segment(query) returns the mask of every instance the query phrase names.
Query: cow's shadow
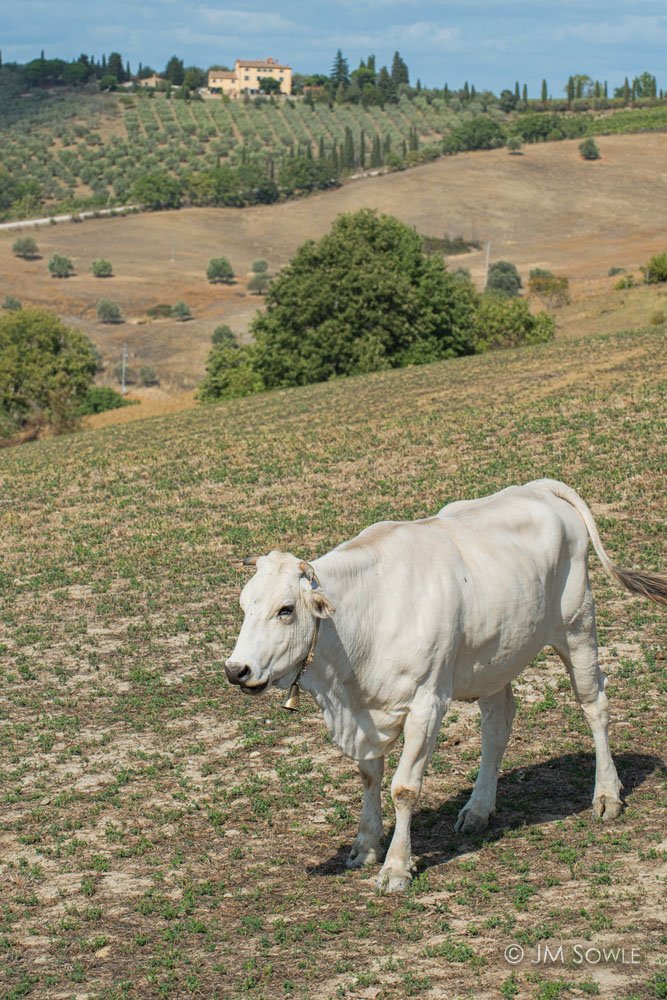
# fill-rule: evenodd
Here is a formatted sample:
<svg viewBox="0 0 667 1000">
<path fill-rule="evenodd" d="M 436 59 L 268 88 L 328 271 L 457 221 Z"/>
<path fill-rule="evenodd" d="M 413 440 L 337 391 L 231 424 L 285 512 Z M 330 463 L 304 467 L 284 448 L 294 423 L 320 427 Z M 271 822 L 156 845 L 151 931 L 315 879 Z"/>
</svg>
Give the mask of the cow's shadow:
<svg viewBox="0 0 667 1000">
<path fill-rule="evenodd" d="M 454 827 L 458 813 L 470 796 L 472 784 L 435 807 L 426 806 L 416 811 L 412 821 L 412 851 L 419 859 L 418 867 L 420 871 L 442 864 L 464 853 L 501 839 L 508 830 L 562 820 L 577 814 L 590 813 L 595 771 L 595 754 L 586 752 L 562 755 L 534 765 L 514 769 L 501 774 L 498 782 L 497 807 L 486 830 L 477 835 L 455 834 Z M 626 752 L 614 756 L 625 799 L 664 763 L 657 756 Z M 350 845 L 343 845 L 331 857 L 308 869 L 310 875 L 333 875 L 344 871 Z M 446 787 L 447 777 L 431 773 L 427 778 L 432 796 L 435 781 Z M 393 826 L 386 830 L 388 844 L 393 834 Z"/>
</svg>

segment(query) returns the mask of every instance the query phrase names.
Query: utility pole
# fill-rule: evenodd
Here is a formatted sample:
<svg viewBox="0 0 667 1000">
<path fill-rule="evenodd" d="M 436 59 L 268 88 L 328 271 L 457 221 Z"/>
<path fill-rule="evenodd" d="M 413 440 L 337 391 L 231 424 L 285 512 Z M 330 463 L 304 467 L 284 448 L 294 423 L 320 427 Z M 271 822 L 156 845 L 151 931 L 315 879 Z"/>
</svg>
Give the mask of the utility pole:
<svg viewBox="0 0 667 1000">
<path fill-rule="evenodd" d="M 127 345 L 125 342 L 123 346 L 122 367 L 122 383 L 121 392 L 123 396 L 126 392 L 126 373 L 127 351 Z"/>
<path fill-rule="evenodd" d="M 489 240 L 486 246 L 485 262 L 484 275 L 484 287 L 485 289 L 488 281 L 489 261 L 491 244 Z"/>
</svg>

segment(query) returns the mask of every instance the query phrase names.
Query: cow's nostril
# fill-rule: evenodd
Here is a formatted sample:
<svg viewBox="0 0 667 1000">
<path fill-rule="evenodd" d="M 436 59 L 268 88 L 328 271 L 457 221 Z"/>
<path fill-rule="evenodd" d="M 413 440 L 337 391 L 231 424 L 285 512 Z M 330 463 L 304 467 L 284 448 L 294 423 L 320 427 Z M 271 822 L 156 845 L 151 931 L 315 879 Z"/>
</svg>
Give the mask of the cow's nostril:
<svg viewBox="0 0 667 1000">
<path fill-rule="evenodd" d="M 245 665 L 238 670 L 237 675 L 239 681 L 243 681 L 250 675 L 251 671 L 249 666 Z"/>
</svg>

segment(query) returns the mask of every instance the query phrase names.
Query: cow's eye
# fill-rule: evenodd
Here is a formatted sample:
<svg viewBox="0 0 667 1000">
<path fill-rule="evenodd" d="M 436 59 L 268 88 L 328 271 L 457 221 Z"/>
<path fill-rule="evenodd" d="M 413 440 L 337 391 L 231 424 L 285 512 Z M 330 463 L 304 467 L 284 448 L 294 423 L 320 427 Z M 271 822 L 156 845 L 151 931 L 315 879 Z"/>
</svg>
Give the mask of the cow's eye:
<svg viewBox="0 0 667 1000">
<path fill-rule="evenodd" d="M 294 605 L 290 604 L 284 606 L 279 610 L 278 615 L 279 618 L 286 618 L 290 616 L 294 611 Z"/>
</svg>

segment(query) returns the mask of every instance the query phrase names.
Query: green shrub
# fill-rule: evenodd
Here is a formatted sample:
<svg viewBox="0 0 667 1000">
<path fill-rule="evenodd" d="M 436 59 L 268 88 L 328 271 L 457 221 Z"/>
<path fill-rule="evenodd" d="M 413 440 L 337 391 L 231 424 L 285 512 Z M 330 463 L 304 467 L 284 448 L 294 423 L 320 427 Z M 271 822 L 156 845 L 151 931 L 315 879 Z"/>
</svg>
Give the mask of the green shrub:
<svg viewBox="0 0 667 1000">
<path fill-rule="evenodd" d="M 484 115 L 480 115 L 456 125 L 443 140 L 442 148 L 445 155 L 467 150 L 490 149 L 503 146 L 505 142 L 505 135 L 499 124 L 494 120 Z"/>
<path fill-rule="evenodd" d="M 544 271 L 538 268 L 530 272 L 529 288 L 530 292 L 542 300 L 547 309 L 562 306 L 570 302 L 569 287 L 569 280 L 565 277 L 554 276 L 550 271 Z"/>
<path fill-rule="evenodd" d="M 583 159 L 588 160 L 596 160 L 601 158 L 601 154 L 597 145 L 592 137 L 590 137 L 583 140 L 579 145 L 579 152 Z"/>
<path fill-rule="evenodd" d="M 651 315 L 650 322 L 650 326 L 659 326 L 664 325 L 665 321 L 665 312 L 659 311 Z"/>
<path fill-rule="evenodd" d="M 140 386 L 150 386 L 158 384 L 159 380 L 155 369 L 150 365 L 143 365 L 139 368 L 138 381 Z"/>
<path fill-rule="evenodd" d="M 480 297 L 475 317 L 475 326 L 476 350 L 481 351 L 492 349 L 513 347 L 525 344 L 534 344 L 552 340 L 555 332 L 555 319 L 546 312 L 531 315 L 528 301 L 524 299 L 512 298 L 496 293 L 486 293 Z"/>
<path fill-rule="evenodd" d="M 237 339 L 231 328 L 226 324 L 219 324 L 214 330 L 212 334 L 211 339 L 213 345 L 238 346 Z"/>
<path fill-rule="evenodd" d="M 206 368 L 206 374 L 197 391 L 197 399 L 204 403 L 210 403 L 225 398 L 240 397 L 260 392 L 265 388 L 261 375 L 254 370 L 253 363 L 255 350 L 254 346 L 235 347 L 224 344 L 214 346 L 209 355 Z"/>
<path fill-rule="evenodd" d="M 265 274 L 268 270 L 268 263 L 266 259 L 260 258 L 253 261 L 251 266 L 252 270 L 255 274 Z"/>
<path fill-rule="evenodd" d="M 110 300 L 100 300 L 97 305 L 96 310 L 98 320 L 105 324 L 113 324 L 122 322 L 122 318 L 119 306 L 114 302 Z"/>
<path fill-rule="evenodd" d="M 90 386 L 77 409 L 77 414 L 81 416 L 94 414 L 121 407 L 129 404 L 129 401 L 124 399 L 122 395 L 112 388 L 107 386 Z"/>
<path fill-rule="evenodd" d="M 176 318 L 178 321 L 183 322 L 192 318 L 192 314 L 190 308 L 184 301 L 180 300 L 175 303 L 171 310 L 172 316 Z"/>
<path fill-rule="evenodd" d="M 103 258 L 100 258 L 92 261 L 92 272 L 95 277 L 103 278 L 112 276 L 113 269 L 111 262 Z"/>
<path fill-rule="evenodd" d="M 15 297 L 10 295 L 6 295 L 3 301 L 2 306 L 2 310 L 13 311 L 18 311 L 22 309 L 22 305 L 19 299 Z"/>
<path fill-rule="evenodd" d="M 655 256 L 650 259 L 647 265 L 640 267 L 645 283 L 649 284 L 654 283 L 661 283 L 667 281 L 667 252 Z"/>
<path fill-rule="evenodd" d="M 635 285 L 635 280 L 633 274 L 626 274 L 625 277 L 620 278 L 615 285 L 615 290 L 622 290 L 636 286 Z"/>
<path fill-rule="evenodd" d="M 248 282 L 247 288 L 250 292 L 254 292 L 261 295 L 267 292 L 271 283 L 268 274 L 260 272 L 253 275 Z"/>
<path fill-rule="evenodd" d="M 497 291 L 509 297 L 514 297 L 518 296 L 522 283 L 516 267 L 513 263 L 502 260 L 492 263 L 489 269 L 486 287 L 486 291 Z"/>
<path fill-rule="evenodd" d="M 54 252 L 48 264 L 48 268 L 53 277 L 62 278 L 68 278 L 73 271 L 73 263 L 69 257 Z"/>
<path fill-rule="evenodd" d="M 161 303 L 148 309 L 146 314 L 153 319 L 172 317 L 172 305 L 165 303 Z"/>
<path fill-rule="evenodd" d="M 13 244 L 12 250 L 15 255 L 27 259 L 31 259 L 38 256 L 38 247 L 34 238 L 30 236 L 23 236 L 16 239 Z"/>
</svg>

